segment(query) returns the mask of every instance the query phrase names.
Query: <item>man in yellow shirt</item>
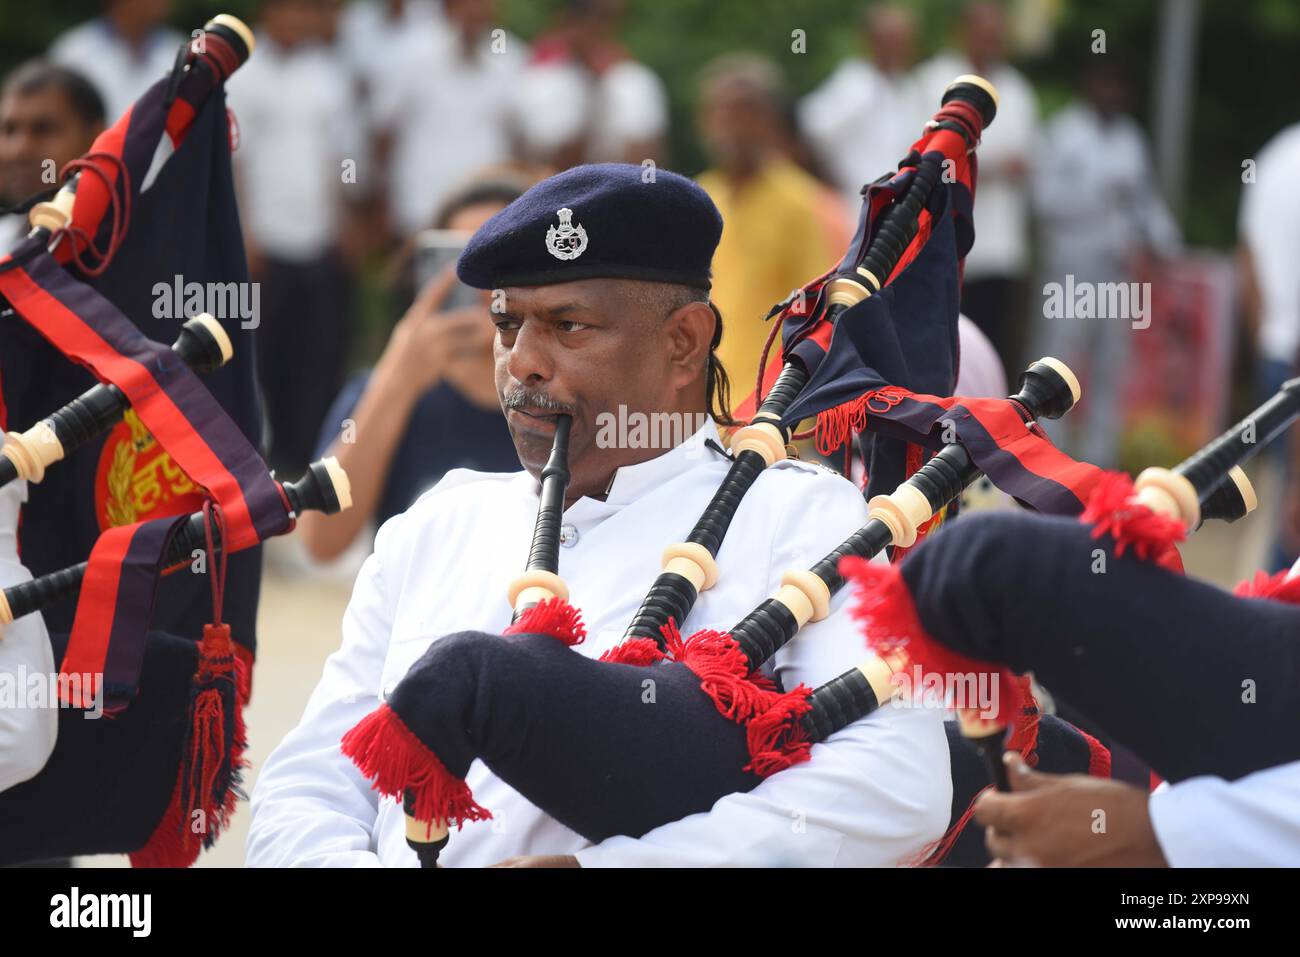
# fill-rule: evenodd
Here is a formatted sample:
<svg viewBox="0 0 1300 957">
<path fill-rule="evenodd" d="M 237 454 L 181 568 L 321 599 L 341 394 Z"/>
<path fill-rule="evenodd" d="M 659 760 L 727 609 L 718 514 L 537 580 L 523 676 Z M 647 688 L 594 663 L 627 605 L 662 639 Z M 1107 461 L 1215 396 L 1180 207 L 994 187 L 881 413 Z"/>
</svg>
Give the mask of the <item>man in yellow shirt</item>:
<svg viewBox="0 0 1300 957">
<path fill-rule="evenodd" d="M 783 106 L 780 72 L 768 60 L 750 55 L 730 55 L 714 61 L 703 73 L 698 122 L 701 138 L 715 165 L 697 178 L 722 213 L 725 228 L 713 261 L 713 300 L 724 316 L 724 334 L 717 353 L 733 384 L 733 405 L 754 388 L 760 352 L 771 327 L 762 320 L 772 305 L 835 264 L 851 236 L 836 194 L 789 159 L 790 124 Z"/>
</svg>

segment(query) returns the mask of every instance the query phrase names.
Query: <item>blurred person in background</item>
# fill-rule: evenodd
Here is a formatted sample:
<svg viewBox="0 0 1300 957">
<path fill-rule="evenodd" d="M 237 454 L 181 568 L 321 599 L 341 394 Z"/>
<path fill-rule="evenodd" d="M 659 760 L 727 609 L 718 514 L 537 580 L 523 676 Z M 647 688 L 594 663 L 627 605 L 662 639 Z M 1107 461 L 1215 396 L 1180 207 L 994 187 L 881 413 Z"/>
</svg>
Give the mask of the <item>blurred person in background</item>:
<svg viewBox="0 0 1300 957">
<path fill-rule="evenodd" d="M 257 53 L 227 84 L 230 105 L 238 124 L 240 142 L 234 158 L 250 277 L 259 287 L 257 340 L 259 369 L 269 427 L 269 463 L 288 477 L 297 476 L 308 463 L 321 418 L 342 384 L 350 331 L 351 269 L 346 257 L 346 190 L 356 177 L 347 175 L 361 148 L 358 114 L 350 83 L 337 55 L 320 40 L 321 6 L 333 0 L 264 0 L 257 36 Z"/>
<path fill-rule="evenodd" d="M 755 384 L 760 354 L 771 327 L 763 319 L 772 306 L 831 267 L 843 252 L 852 232 L 838 202 L 831 203 L 839 216 L 833 225 L 827 219 L 826 187 L 792 160 L 788 152 L 789 126 L 780 71 L 770 60 L 750 54 L 732 54 L 713 61 L 702 73 L 698 118 L 699 135 L 714 165 L 697 179 L 723 215 L 725 227 L 714 258 L 712 299 L 725 318 L 725 331 L 717 353 L 735 388 L 734 400 L 745 397 Z"/>
<path fill-rule="evenodd" d="M 343 9 L 343 0 L 319 0 L 315 6 L 316 20 L 316 25 L 313 32 L 319 41 L 329 47 L 334 48 L 340 57 L 344 57 L 341 42 L 341 25 Z"/>
<path fill-rule="evenodd" d="M 390 74 L 390 52 L 408 36 L 432 29 L 447 29 L 439 0 L 354 0 L 343 8 L 339 25 L 339 40 L 344 56 L 368 97 Z"/>
<path fill-rule="evenodd" d="M 103 14 L 67 31 L 55 40 L 49 51 L 49 59 L 84 73 L 104 100 L 109 123 L 115 121 L 149 86 L 172 70 L 179 48 L 186 37 L 165 25 L 172 9 L 172 0 L 105 0 Z"/>
<path fill-rule="evenodd" d="M 649 159 L 662 163 L 664 140 L 668 127 L 668 97 L 662 81 L 651 69 L 635 60 L 617 38 L 624 11 L 623 0 L 566 0 L 558 26 L 535 39 L 531 61 L 518 89 L 515 105 L 520 154 L 527 160 L 561 170 L 580 163 L 621 162 L 640 164 Z"/>
<path fill-rule="evenodd" d="M 1038 112 L 1033 90 L 1023 75 L 1005 61 L 1006 23 L 1002 6 L 989 0 L 978 0 L 965 6 L 961 20 L 961 51 L 945 50 L 916 68 L 924 101 L 931 112 L 936 108 L 947 85 L 958 75 L 973 73 L 988 79 L 998 90 L 999 104 L 995 122 L 984 132 L 978 153 L 979 175 L 974 214 L 978 239 L 965 261 L 961 308 L 993 342 L 1011 378 L 1020 362 L 1025 286 L 1029 265 L 1029 185 L 1031 154 L 1037 132 Z"/>
<path fill-rule="evenodd" d="M 389 214 L 395 235 L 402 240 L 427 227 L 453 186 L 481 168 L 510 160 L 510 104 L 528 56 L 525 42 L 501 29 L 494 0 L 443 0 L 441 22 L 429 22 L 414 26 L 408 35 L 381 53 L 386 76 L 371 89 L 372 121 L 378 133 L 377 154 L 385 172 Z"/>
<path fill-rule="evenodd" d="M 1273 395 L 1284 382 L 1300 373 L 1300 240 L 1300 124 L 1294 124 L 1275 135 L 1255 156 L 1255 181 L 1244 184 L 1239 215 L 1239 261 L 1246 301 L 1245 318 L 1255 355 L 1255 398 L 1258 403 Z M 1285 489 L 1282 520 L 1278 524 L 1278 535 L 1264 567 L 1278 571 L 1292 564 L 1300 553 L 1300 439 L 1293 436 L 1290 442 L 1291 456 L 1284 469 Z M 1280 451 L 1276 456 L 1285 462 L 1288 455 Z"/>
<path fill-rule="evenodd" d="M 821 86 L 804 98 L 798 106 L 799 125 L 815 149 L 818 160 L 843 195 L 851 216 L 856 217 L 861 203 L 860 188 L 896 168 L 938 103 L 926 104 L 912 70 L 917 26 L 914 12 L 900 5 L 878 4 L 865 11 L 861 33 L 863 55 L 844 60 Z"/>
<path fill-rule="evenodd" d="M 1117 53 L 1091 54 L 1080 72 L 1079 96 L 1057 113 L 1046 126 L 1041 157 L 1033 178 L 1033 195 L 1041 242 L 1042 284 L 1068 282 L 1097 284 L 1135 281 L 1143 258 L 1176 254 L 1182 241 L 1179 228 L 1157 190 L 1145 134 L 1129 114 L 1132 83 L 1130 65 Z M 1122 319 L 1048 318 L 1035 311 L 1034 355 L 1050 355 L 1065 361 L 1080 377 L 1088 400 L 1077 413 L 1049 426 L 1072 454 L 1109 469 L 1118 466 L 1120 436 L 1124 428 L 1121 393 L 1130 360 L 1132 325 Z"/>
<path fill-rule="evenodd" d="M 443 304 L 458 281 L 451 267 L 429 282 L 396 327 L 376 366 L 350 380 L 336 399 L 321 425 L 316 457 L 335 455 L 350 477 L 353 505 L 339 514 L 303 513 L 297 531 L 313 559 L 326 562 L 341 555 L 369 526 L 377 527 L 406 509 L 453 467 L 486 471 L 516 471 L 519 460 L 503 416 L 494 382 L 493 329 L 486 303 L 450 310 Z M 526 180 L 501 175 L 473 180 L 451 196 L 436 220 L 436 228 L 463 232 L 467 238 L 487 219 L 518 197 L 529 185 Z"/>
<path fill-rule="evenodd" d="M 18 206 L 33 196 L 56 188 L 56 177 L 69 162 L 85 154 L 106 124 L 104 103 L 93 85 L 80 73 L 46 61 L 35 60 L 18 66 L 0 85 L 0 209 Z M 26 213 L 0 214 L 0 254 L 7 253 L 30 229 Z"/>
</svg>

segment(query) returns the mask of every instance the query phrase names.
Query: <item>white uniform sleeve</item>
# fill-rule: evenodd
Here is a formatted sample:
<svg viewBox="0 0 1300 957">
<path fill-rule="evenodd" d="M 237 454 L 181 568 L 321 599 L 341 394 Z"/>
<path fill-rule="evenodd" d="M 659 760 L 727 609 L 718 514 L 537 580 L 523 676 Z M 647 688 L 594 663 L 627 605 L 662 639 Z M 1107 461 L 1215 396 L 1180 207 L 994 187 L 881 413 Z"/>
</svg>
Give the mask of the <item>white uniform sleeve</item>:
<svg viewBox="0 0 1300 957">
<path fill-rule="evenodd" d="M 862 117 L 870 115 L 877 92 L 877 80 L 874 72 L 859 67 L 852 61 L 844 61 L 827 79 L 822 85 L 804 97 L 797 105 L 797 116 L 801 128 L 818 150 L 829 155 L 857 125 L 862 122 Z"/>
<path fill-rule="evenodd" d="M 1251 774 L 1233 782 L 1210 776 L 1192 778 L 1156 791 L 1149 799 L 1149 814 L 1158 841 L 1169 864 L 1174 867 L 1295 867 L 1300 860 L 1300 762 L 1294 762 Z"/>
<path fill-rule="evenodd" d="M 0 637 L 0 675 L 14 684 L 13 707 L 0 707 L 0 792 L 29 779 L 43 769 L 55 745 L 58 713 L 54 707 L 29 708 L 23 706 L 27 675 L 52 675 L 55 670 L 52 647 L 42 618 L 39 614 L 31 614 L 11 623 Z M 16 480 L 0 490 L 0 587 L 8 587 L 30 579 L 31 575 L 17 558 L 16 533 L 20 503 L 26 499 L 26 482 Z"/>
<path fill-rule="evenodd" d="M 1300 246 L 1300 191 L 1294 187 L 1294 175 L 1278 151 L 1284 147 L 1280 144 L 1261 153 L 1256 171 L 1256 181 L 1243 186 L 1239 223 L 1240 236 L 1251 251 L 1261 303 L 1261 334 L 1264 354 L 1281 359 L 1292 359 L 1280 351 L 1291 344 L 1290 330 L 1300 323 L 1300 281 L 1294 267 L 1294 250 Z"/>
<path fill-rule="evenodd" d="M 377 812 L 377 796 L 341 749 L 341 738 L 359 721 L 376 707 L 391 627 L 390 609 L 377 552 L 363 566 L 342 623 L 342 647 L 327 659 L 321 679 L 311 697 L 299 725 L 276 747 L 258 776 L 251 800 L 251 821 L 247 847 L 247 866 L 379 866 L 373 835 Z"/>
<path fill-rule="evenodd" d="M 813 747 L 811 759 L 765 779 L 750 792 L 728 795 L 710 810 L 658 828 L 637 839 L 616 837 L 576 853 L 581 866 L 893 866 L 913 856 L 947 829 L 951 799 L 951 776 L 942 710 L 888 706 Z M 849 482 L 820 480 L 811 494 L 801 497 L 794 526 L 778 532 L 770 579 L 773 592 L 782 573 L 790 567 L 807 568 L 840 543 L 866 516 L 862 498 Z M 808 627 L 776 657 L 776 671 L 787 690 L 802 682 L 813 688 L 847 670 L 866 657 L 863 632 L 849 614 L 849 588 L 834 599 L 830 617 Z M 821 524 L 816 516 L 854 516 Z"/>
</svg>

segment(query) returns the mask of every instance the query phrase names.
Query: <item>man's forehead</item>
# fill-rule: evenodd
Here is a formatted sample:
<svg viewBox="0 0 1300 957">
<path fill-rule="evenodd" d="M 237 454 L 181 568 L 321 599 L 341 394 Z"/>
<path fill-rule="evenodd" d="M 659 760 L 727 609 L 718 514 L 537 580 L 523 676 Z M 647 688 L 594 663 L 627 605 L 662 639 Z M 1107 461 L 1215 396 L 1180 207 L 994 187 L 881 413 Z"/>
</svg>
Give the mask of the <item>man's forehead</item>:
<svg viewBox="0 0 1300 957">
<path fill-rule="evenodd" d="M 537 286 L 522 286 L 506 287 L 504 291 L 507 311 L 515 314 L 523 312 L 536 313 L 566 312 L 582 310 L 601 311 L 616 306 L 625 306 L 634 300 L 632 282 L 618 279 L 600 278 Z"/>
<path fill-rule="evenodd" d="M 63 120 L 72 117 L 72 107 L 67 98 L 56 86 L 45 86 L 29 92 L 9 91 L 0 97 L 0 120 L 9 120 L 15 118 L 31 119 L 36 118 Z"/>
</svg>

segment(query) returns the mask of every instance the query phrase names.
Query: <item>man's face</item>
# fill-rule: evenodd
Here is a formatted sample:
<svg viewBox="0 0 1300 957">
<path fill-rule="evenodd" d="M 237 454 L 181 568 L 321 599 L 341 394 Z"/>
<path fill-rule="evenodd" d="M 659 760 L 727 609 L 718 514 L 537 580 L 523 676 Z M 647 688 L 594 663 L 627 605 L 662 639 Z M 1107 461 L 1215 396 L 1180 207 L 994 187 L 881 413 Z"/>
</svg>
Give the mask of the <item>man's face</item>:
<svg viewBox="0 0 1300 957">
<path fill-rule="evenodd" d="M 11 92 L 0 98 L 0 194 L 10 202 L 16 202 L 55 185 L 54 175 L 67 163 L 85 153 L 90 147 L 99 128 L 82 122 L 72 108 L 63 92 L 53 85 L 28 94 Z"/>
<path fill-rule="evenodd" d="M 990 64 L 1000 62 L 1004 55 L 1005 45 L 1005 19 L 1000 6 L 995 3 L 976 3 L 967 10 L 964 24 L 966 52 L 969 58 L 976 63 Z"/>
<path fill-rule="evenodd" d="M 495 0 L 445 0 L 444 13 L 448 21 L 456 27 L 464 34 L 476 36 L 482 33 L 492 26 L 495 18 Z"/>
<path fill-rule="evenodd" d="M 869 46 L 876 66 L 883 71 L 889 73 L 902 71 L 910 67 L 913 57 L 915 30 L 913 22 L 907 14 L 898 10 L 884 10 L 873 19 L 869 31 Z"/>
<path fill-rule="evenodd" d="M 724 78 L 714 82 L 703 94 L 698 119 L 699 131 L 709 153 L 720 166 L 748 168 L 756 166 L 773 142 L 775 123 L 773 110 L 758 90 L 743 80 Z"/>
<path fill-rule="evenodd" d="M 505 309 L 492 316 L 497 332 L 494 349 L 496 386 L 521 463 L 534 475 L 539 475 L 551 450 L 557 413 L 573 415 L 569 447 L 570 497 L 604 494 L 604 483 L 617 467 L 647 458 L 643 451 L 597 447 L 598 415 L 617 412 L 620 404 L 630 412 L 652 413 L 671 410 L 681 383 L 672 366 L 672 343 L 662 318 L 631 296 L 628 283 L 611 279 L 596 279 L 538 287 L 513 287 L 505 290 Z"/>
</svg>

